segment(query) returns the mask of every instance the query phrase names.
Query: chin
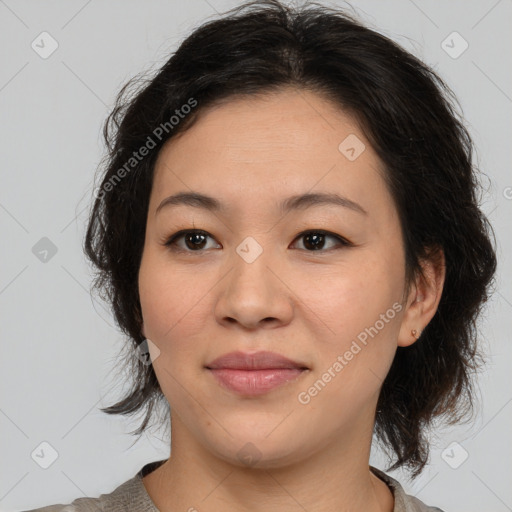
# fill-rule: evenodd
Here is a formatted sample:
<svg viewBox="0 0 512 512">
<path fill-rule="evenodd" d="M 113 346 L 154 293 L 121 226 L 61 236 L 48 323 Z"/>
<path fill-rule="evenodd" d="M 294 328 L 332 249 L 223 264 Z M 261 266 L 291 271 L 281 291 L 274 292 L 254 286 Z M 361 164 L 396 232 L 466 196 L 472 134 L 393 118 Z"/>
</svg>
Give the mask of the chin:
<svg viewBox="0 0 512 512">
<path fill-rule="evenodd" d="M 267 469 L 284 467 L 297 462 L 304 457 L 306 439 L 297 438 L 297 432 L 283 432 L 267 437 L 268 429 L 247 429 L 243 431 L 238 431 L 236 437 L 224 436 L 220 439 L 210 439 L 206 440 L 207 447 L 215 456 L 230 464 L 243 468 L 254 469 Z"/>
</svg>

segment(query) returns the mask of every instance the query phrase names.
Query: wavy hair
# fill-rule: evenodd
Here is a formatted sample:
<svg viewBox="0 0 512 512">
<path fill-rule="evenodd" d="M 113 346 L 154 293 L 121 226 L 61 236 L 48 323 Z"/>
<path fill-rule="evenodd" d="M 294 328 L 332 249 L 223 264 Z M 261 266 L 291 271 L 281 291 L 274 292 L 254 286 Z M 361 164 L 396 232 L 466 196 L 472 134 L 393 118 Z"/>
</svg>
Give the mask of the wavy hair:
<svg viewBox="0 0 512 512">
<path fill-rule="evenodd" d="M 395 462 L 389 469 L 407 466 L 416 478 L 428 461 L 429 447 L 427 429 L 437 417 L 454 424 L 474 410 L 474 375 L 484 360 L 478 345 L 476 322 L 494 279 L 496 261 L 493 230 L 479 206 L 480 186 L 477 167 L 473 164 L 473 142 L 456 107 L 458 103 L 451 89 L 431 68 L 388 38 L 367 27 L 346 12 L 314 3 L 292 9 L 276 0 L 263 0 L 246 3 L 195 29 L 153 76 L 137 77 L 123 87 L 103 128 L 107 151 L 102 166 L 101 185 L 92 205 L 83 248 L 96 269 L 93 287 L 110 304 L 117 323 L 127 337 L 128 357 L 124 366 L 128 368 L 131 387 L 122 400 L 101 410 L 110 414 L 132 414 L 141 410 L 146 414 L 135 434 L 143 434 L 157 403 L 164 398 L 152 366 L 141 361 L 136 351 L 144 341 L 138 281 L 154 167 L 160 148 L 168 140 L 192 126 L 203 110 L 231 98 L 266 94 L 289 86 L 314 92 L 330 100 L 334 106 L 354 116 L 384 165 L 386 181 L 399 214 L 404 242 L 407 283 L 421 272 L 420 262 L 436 248 L 444 250 L 446 265 L 445 285 L 438 309 L 418 341 L 408 347 L 399 347 L 380 393 L 373 432 Z M 152 148 L 144 158 L 135 158 L 151 140 Z M 184 109 L 193 99 L 196 108 Z"/>
</svg>

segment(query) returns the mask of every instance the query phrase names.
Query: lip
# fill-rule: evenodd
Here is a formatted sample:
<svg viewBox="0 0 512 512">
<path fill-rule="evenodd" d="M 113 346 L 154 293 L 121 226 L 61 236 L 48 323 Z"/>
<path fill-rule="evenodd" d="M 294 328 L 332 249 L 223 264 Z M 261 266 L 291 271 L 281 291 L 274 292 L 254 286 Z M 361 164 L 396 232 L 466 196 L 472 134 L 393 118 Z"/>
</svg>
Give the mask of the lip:
<svg viewBox="0 0 512 512">
<path fill-rule="evenodd" d="M 286 369 L 308 369 L 305 364 L 295 361 L 276 353 L 267 351 L 262 351 L 251 353 L 238 351 L 225 354 L 217 358 L 205 366 L 209 369 L 223 369 L 246 370 Z"/>
<path fill-rule="evenodd" d="M 264 394 L 292 380 L 296 379 L 309 368 L 302 363 L 295 361 L 273 352 L 262 351 L 254 353 L 232 352 L 224 355 L 205 365 L 205 367 L 223 387 L 241 395 L 254 396 Z"/>
</svg>

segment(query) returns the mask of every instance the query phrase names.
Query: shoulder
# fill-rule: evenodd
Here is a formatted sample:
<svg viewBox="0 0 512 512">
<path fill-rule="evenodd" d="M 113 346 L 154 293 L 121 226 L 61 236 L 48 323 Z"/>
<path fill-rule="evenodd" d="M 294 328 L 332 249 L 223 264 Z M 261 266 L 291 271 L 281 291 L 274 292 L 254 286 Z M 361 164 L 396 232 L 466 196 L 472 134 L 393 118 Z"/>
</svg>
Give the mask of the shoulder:
<svg viewBox="0 0 512 512">
<path fill-rule="evenodd" d="M 413 496 L 406 494 L 405 491 L 399 482 L 382 471 L 374 467 L 370 466 L 372 472 L 389 486 L 394 496 L 395 504 L 393 512 L 444 512 L 439 508 L 427 505 L 417 498 Z"/>
<path fill-rule="evenodd" d="M 142 470 L 132 478 L 120 485 L 112 492 L 108 494 L 103 494 L 97 498 L 77 498 L 71 503 L 66 505 L 62 504 L 57 504 L 35 509 L 24 511 L 25 512 L 117 512 L 121 511 L 152 512 L 158 512 L 146 491 L 142 479 Z"/>
</svg>

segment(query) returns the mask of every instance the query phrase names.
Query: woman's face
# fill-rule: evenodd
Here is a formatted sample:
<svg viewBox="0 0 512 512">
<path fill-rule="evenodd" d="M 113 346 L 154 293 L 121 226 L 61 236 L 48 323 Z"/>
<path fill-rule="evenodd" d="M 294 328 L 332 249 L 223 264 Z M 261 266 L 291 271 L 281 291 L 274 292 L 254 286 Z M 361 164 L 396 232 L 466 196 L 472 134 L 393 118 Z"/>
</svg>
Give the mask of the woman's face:
<svg viewBox="0 0 512 512">
<path fill-rule="evenodd" d="M 371 437 L 378 394 L 394 356 L 406 305 L 402 303 L 405 284 L 404 254 L 399 219 L 379 169 L 379 160 L 354 120 L 317 95 L 304 91 L 287 90 L 260 98 L 238 99 L 205 111 L 193 127 L 165 145 L 158 158 L 150 200 L 144 250 L 138 278 L 145 335 L 148 339 L 158 381 L 171 407 L 173 435 L 234 464 L 253 463 L 269 467 L 288 464 L 324 449 L 358 449 Z M 199 194 L 212 199 L 184 198 L 164 201 L 175 194 Z M 200 230 L 200 234 L 186 233 L 165 245 L 180 230 Z M 239 355 L 215 362 L 216 358 L 235 352 Z M 282 355 L 293 363 L 278 361 Z"/>
</svg>

